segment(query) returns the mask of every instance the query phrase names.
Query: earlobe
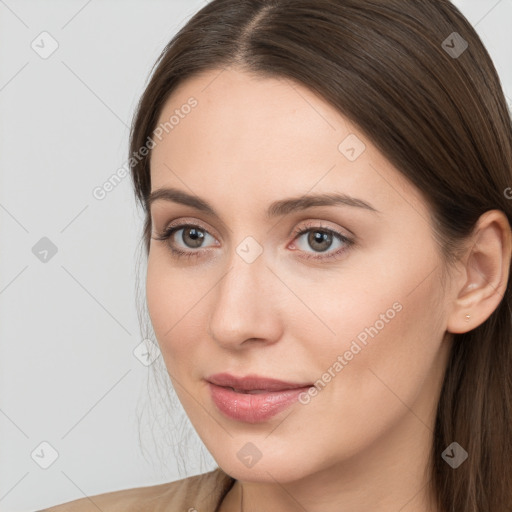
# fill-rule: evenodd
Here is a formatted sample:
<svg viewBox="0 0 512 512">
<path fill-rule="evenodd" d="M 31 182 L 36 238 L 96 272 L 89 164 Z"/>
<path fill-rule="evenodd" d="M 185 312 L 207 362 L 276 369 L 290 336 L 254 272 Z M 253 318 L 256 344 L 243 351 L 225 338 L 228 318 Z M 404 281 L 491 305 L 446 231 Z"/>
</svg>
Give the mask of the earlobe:
<svg viewBox="0 0 512 512">
<path fill-rule="evenodd" d="M 459 284 L 464 283 L 459 287 L 455 289 L 456 296 L 452 304 L 452 309 L 448 318 L 447 331 L 451 333 L 464 333 L 476 328 L 488 319 L 498 306 L 502 299 L 508 284 L 511 256 L 511 229 L 505 214 L 499 210 L 490 210 L 481 216 L 475 227 L 467 253 L 464 258 L 465 263 Z"/>
</svg>

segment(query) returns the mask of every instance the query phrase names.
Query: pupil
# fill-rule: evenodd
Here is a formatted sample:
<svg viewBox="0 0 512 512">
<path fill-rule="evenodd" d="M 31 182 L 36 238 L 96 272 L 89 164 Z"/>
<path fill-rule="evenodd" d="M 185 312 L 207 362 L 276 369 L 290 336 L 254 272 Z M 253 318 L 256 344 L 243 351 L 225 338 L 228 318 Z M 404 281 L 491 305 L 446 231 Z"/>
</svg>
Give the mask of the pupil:
<svg viewBox="0 0 512 512">
<path fill-rule="evenodd" d="M 322 242 L 326 242 L 327 240 L 327 246 L 321 247 L 318 249 L 323 250 L 327 250 L 330 245 L 332 240 L 332 235 L 328 233 L 317 231 L 315 232 L 311 232 L 309 239 L 309 242 L 312 246 L 314 249 L 315 244 L 322 244 Z"/>
<path fill-rule="evenodd" d="M 203 237 L 204 239 L 204 234 L 195 228 L 189 228 L 188 230 L 184 230 L 182 238 L 184 243 L 192 247 L 200 247 Z M 191 244 L 186 240 L 185 239 L 186 233 L 192 239 L 192 243 Z"/>
</svg>

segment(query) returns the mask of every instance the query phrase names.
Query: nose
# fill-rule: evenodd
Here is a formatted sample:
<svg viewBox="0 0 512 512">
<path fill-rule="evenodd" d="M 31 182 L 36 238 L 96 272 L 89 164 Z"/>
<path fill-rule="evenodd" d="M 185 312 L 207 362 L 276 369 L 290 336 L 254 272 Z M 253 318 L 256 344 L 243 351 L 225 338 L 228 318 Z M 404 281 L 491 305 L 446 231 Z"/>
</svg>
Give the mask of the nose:
<svg viewBox="0 0 512 512">
<path fill-rule="evenodd" d="M 249 264 L 234 251 L 230 264 L 226 272 L 212 292 L 212 309 L 208 331 L 211 337 L 216 343 L 224 348 L 234 350 L 245 348 L 255 343 L 266 344 L 274 343 L 282 336 L 282 325 L 278 303 L 279 292 L 278 287 L 283 286 L 266 264 L 263 254 Z"/>
</svg>

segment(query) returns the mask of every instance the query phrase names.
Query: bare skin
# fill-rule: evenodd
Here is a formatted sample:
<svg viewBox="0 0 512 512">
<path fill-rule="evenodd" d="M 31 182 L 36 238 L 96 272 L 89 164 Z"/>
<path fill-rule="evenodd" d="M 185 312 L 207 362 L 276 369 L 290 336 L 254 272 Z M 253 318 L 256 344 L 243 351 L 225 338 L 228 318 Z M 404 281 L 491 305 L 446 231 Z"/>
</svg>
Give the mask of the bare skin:
<svg viewBox="0 0 512 512">
<path fill-rule="evenodd" d="M 483 323 L 498 306 L 508 281 L 511 247 L 510 227 L 502 211 L 493 210 L 482 215 L 460 264 L 449 272 L 445 288 L 440 286 L 444 263 L 433 236 L 426 201 L 351 122 L 307 88 L 284 79 L 256 79 L 233 68 L 208 72 L 182 84 L 166 102 L 159 121 L 165 122 L 193 96 L 198 105 L 157 142 L 151 161 L 152 192 L 170 186 L 208 201 L 218 217 L 176 202 L 157 200 L 151 206 L 153 238 L 170 225 L 191 224 L 205 236 L 201 245 L 195 247 L 186 227 L 166 241 L 152 239 L 148 261 L 147 298 L 151 319 L 172 383 L 194 427 L 219 466 L 238 480 L 221 505 L 220 512 L 239 512 L 242 484 L 245 512 L 270 510 L 297 512 L 351 512 L 422 512 L 437 511 L 429 491 L 427 467 L 439 395 L 453 334 L 468 331 Z M 254 374 L 294 382 L 315 382 L 330 371 L 331 379 L 308 403 L 296 403 L 266 422 L 252 425 L 226 417 L 212 403 L 205 377 L 223 371 L 239 376 Z M 264 215 L 270 203 L 287 198 L 339 192 L 369 202 L 376 211 L 345 205 L 316 206 L 268 219 Z M 263 252 L 250 264 L 237 253 L 237 247 L 250 235 Z M 252 467 L 247 467 L 236 454 L 250 441 L 262 456 Z M 333 230 L 353 241 L 350 245 L 335 235 L 315 246 L 314 233 Z M 373 333 L 352 357 L 347 352 L 365 329 Z M 352 133 L 366 146 L 360 155 L 349 147 L 363 148 L 353 137 L 347 147 L 341 143 Z M 170 246 L 196 255 L 177 258 Z M 296 236 L 296 228 L 310 231 Z"/>
</svg>

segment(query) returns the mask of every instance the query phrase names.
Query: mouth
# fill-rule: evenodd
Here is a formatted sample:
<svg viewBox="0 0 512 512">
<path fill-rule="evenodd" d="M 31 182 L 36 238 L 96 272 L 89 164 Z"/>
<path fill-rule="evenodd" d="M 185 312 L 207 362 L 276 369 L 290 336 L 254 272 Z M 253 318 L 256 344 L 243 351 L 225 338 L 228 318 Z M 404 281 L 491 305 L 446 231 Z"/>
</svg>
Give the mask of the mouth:
<svg viewBox="0 0 512 512">
<path fill-rule="evenodd" d="M 237 392 L 243 393 L 250 392 L 263 392 L 282 391 L 292 389 L 296 389 L 313 386 L 313 383 L 296 383 L 255 375 L 249 375 L 242 377 L 236 377 L 227 373 L 221 373 L 212 375 L 206 378 L 207 381 L 218 386 L 230 388 Z"/>
<path fill-rule="evenodd" d="M 208 384 L 211 398 L 219 411 L 229 418 L 248 423 L 260 423 L 268 420 L 296 402 L 301 394 L 314 385 L 310 383 L 293 383 L 251 375 L 239 378 L 226 374 L 216 374 L 205 379 Z"/>
<path fill-rule="evenodd" d="M 236 389 L 232 387 L 226 387 L 226 389 L 229 389 L 237 393 L 250 394 L 258 394 L 271 392 L 267 389 L 257 390 L 256 389 L 250 390 L 244 390 Z"/>
</svg>

